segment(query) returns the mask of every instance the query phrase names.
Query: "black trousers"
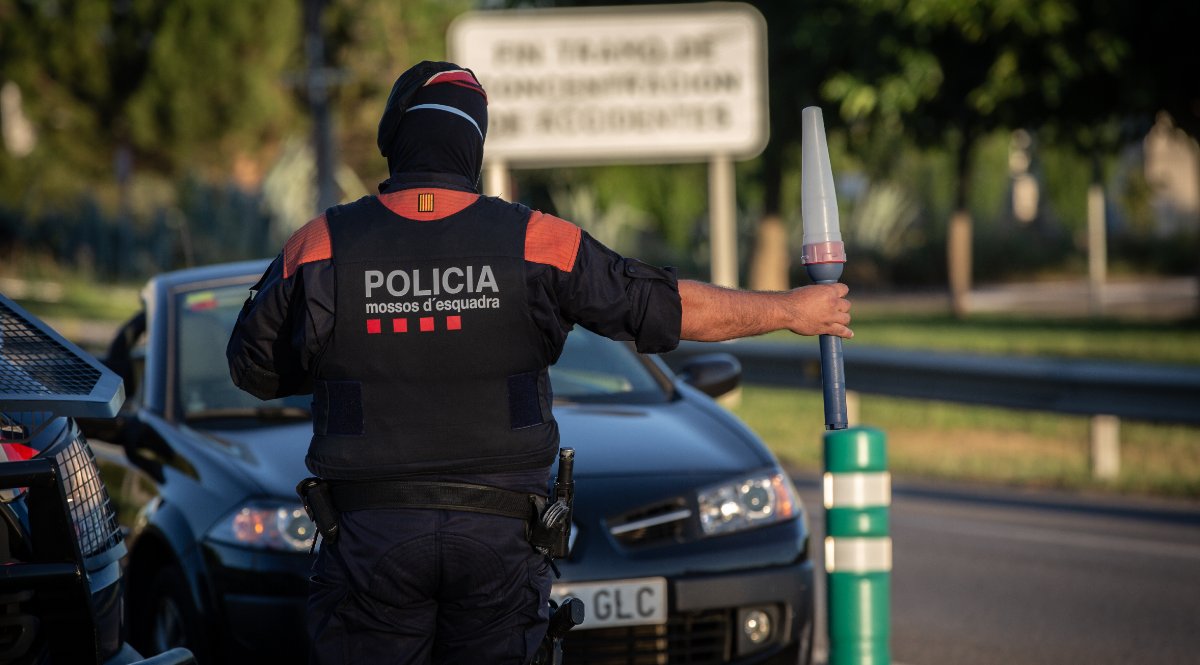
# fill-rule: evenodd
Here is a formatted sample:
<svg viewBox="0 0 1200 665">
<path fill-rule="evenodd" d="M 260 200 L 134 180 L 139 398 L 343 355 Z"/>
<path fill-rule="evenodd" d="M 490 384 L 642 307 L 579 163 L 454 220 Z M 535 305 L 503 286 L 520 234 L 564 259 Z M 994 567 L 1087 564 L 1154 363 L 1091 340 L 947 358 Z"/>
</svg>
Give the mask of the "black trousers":
<svg viewBox="0 0 1200 665">
<path fill-rule="evenodd" d="M 397 509 L 343 512 L 337 542 L 321 546 L 310 581 L 307 623 L 313 665 L 384 664 L 406 665 L 459 664 L 526 665 L 545 634 L 548 618 L 547 600 L 551 581 L 548 563 L 525 540 L 523 520 L 460 511 Z"/>
</svg>

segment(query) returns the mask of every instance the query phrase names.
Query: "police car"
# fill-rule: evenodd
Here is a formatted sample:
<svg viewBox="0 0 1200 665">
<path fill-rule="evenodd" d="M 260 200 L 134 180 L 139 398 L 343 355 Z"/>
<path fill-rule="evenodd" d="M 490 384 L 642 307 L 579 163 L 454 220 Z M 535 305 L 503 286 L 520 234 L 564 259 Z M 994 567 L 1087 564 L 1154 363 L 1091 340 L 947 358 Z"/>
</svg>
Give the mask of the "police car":
<svg viewBox="0 0 1200 665">
<path fill-rule="evenodd" d="M 586 604 L 586 622 L 569 633 L 564 643 L 565 663 L 806 663 L 812 658 L 813 571 L 805 508 L 777 461 L 753 432 L 710 399 L 735 387 L 740 369 L 729 355 L 697 358 L 676 375 L 659 359 L 577 328 L 551 373 L 562 443 L 576 449 L 574 530 L 553 595 L 578 598 Z M 253 261 L 178 271 L 154 277 L 142 291 L 144 310 L 121 329 L 106 361 L 123 375 L 130 397 L 115 424 L 95 423 L 88 434 L 128 535 L 127 601 L 133 645 L 155 652 L 179 645 L 193 649 L 201 663 L 302 661 L 306 654 L 303 615 L 314 530 L 293 490 L 307 474 L 303 461 L 311 430 L 308 396 L 261 402 L 232 386 L 224 355 L 225 344 L 248 290 L 268 265 Z"/>
<path fill-rule="evenodd" d="M 47 664 L 112 665 L 187 665 L 195 662 L 185 649 L 175 649 L 146 660 L 125 641 L 122 607 L 122 561 L 127 551 L 115 510 L 99 477 L 93 453 L 73 417 L 110 418 L 125 397 L 120 379 L 7 297 L 0 295 L 0 662 L 21 665 Z"/>
</svg>

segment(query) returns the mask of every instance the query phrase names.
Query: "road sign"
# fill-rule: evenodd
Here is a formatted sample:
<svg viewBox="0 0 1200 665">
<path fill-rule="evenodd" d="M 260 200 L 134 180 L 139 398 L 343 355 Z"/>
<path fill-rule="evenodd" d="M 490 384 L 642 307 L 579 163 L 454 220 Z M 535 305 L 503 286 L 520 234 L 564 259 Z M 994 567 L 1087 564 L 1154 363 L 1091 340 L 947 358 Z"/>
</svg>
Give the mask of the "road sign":
<svg viewBox="0 0 1200 665">
<path fill-rule="evenodd" d="M 768 135 L 765 22 L 756 8 L 738 2 L 689 5 L 475 12 L 458 17 L 448 32 L 450 59 L 475 71 L 489 96 L 489 128 L 484 155 L 518 166 L 644 161 L 648 162 L 703 161 L 719 154 L 738 159 L 755 157 L 765 146 Z"/>
</svg>

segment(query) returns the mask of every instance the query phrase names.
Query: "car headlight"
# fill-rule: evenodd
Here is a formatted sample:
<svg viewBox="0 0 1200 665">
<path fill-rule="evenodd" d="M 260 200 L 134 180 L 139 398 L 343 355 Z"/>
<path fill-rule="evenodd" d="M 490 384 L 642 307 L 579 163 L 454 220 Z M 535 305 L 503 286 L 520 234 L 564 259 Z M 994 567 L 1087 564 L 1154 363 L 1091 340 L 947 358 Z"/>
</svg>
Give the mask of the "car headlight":
<svg viewBox="0 0 1200 665">
<path fill-rule="evenodd" d="M 248 502 L 222 519 L 207 534 L 212 540 L 227 544 L 290 552 L 305 551 L 311 548 L 316 530 L 315 526 L 299 503 L 262 500 Z"/>
<path fill-rule="evenodd" d="M 776 470 L 762 472 L 730 482 L 705 488 L 698 492 L 699 518 L 704 536 L 723 535 L 787 520 L 798 516 L 802 510 L 801 501 L 792 483 L 786 474 Z"/>
</svg>

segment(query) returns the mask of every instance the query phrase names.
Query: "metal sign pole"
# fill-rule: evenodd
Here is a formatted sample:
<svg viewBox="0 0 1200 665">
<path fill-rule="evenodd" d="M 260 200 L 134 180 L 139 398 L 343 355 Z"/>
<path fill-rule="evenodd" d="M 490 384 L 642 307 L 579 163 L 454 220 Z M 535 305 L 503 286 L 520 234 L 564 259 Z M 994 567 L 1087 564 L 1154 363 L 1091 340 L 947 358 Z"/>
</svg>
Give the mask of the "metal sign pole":
<svg viewBox="0 0 1200 665">
<path fill-rule="evenodd" d="M 726 154 L 717 154 L 710 159 L 709 168 L 710 246 L 711 264 L 710 269 L 712 283 L 729 288 L 738 288 L 738 278 L 735 181 L 733 160 Z"/>
<path fill-rule="evenodd" d="M 491 159 L 486 163 L 483 187 L 485 195 L 498 197 L 513 196 L 510 190 L 511 178 L 507 163 L 502 159 Z"/>
</svg>

